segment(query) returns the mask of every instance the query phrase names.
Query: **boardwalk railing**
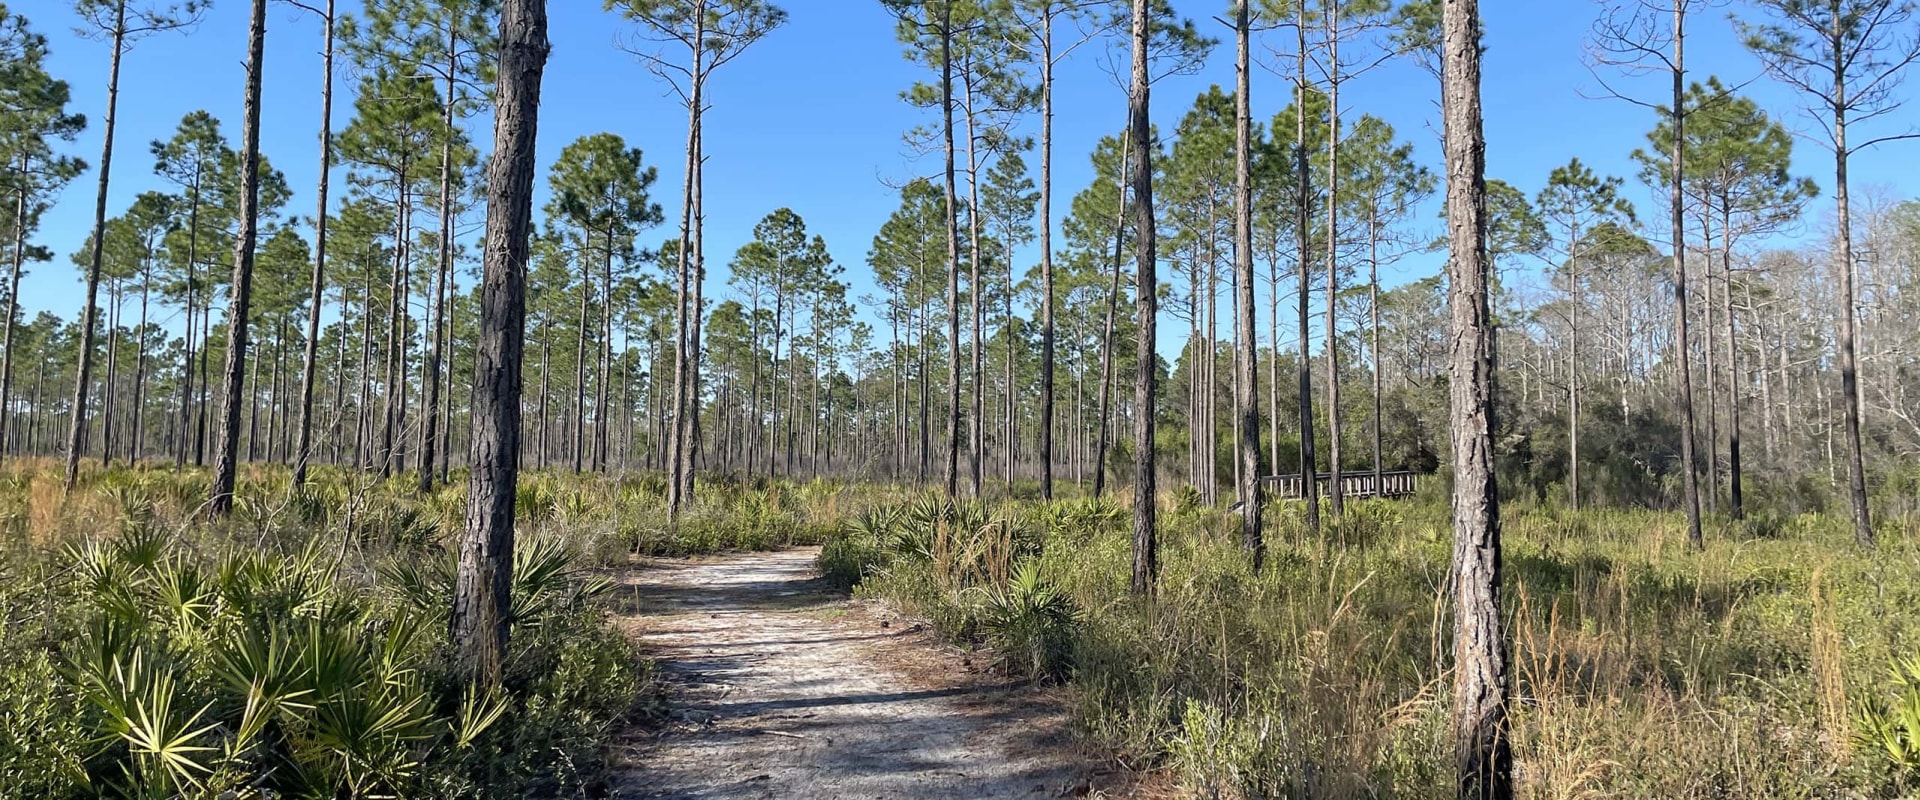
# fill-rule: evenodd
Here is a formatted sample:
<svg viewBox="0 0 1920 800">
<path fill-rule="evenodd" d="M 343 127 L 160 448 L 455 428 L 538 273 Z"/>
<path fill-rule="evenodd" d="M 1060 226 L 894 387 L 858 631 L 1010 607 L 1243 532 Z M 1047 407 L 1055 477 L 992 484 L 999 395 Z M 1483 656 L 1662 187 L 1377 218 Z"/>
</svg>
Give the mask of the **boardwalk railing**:
<svg viewBox="0 0 1920 800">
<path fill-rule="evenodd" d="M 1377 486 L 1372 472 L 1343 472 L 1340 477 L 1341 494 L 1346 497 L 1403 497 L 1415 495 L 1421 475 L 1411 471 L 1382 472 Z M 1263 476 L 1263 480 L 1272 485 L 1275 492 L 1282 498 L 1299 498 L 1304 496 L 1304 482 L 1300 474 Z M 1324 473 L 1316 477 L 1317 493 L 1321 496 L 1329 495 L 1333 475 Z"/>
</svg>

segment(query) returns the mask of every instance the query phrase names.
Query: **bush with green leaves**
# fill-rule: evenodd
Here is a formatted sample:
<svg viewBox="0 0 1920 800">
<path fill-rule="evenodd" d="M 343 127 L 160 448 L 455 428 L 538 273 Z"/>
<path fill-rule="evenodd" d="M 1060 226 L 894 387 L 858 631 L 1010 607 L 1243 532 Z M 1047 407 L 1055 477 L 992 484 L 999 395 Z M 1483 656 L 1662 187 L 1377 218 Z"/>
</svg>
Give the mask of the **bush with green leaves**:
<svg viewBox="0 0 1920 800">
<path fill-rule="evenodd" d="M 1883 761 L 1899 782 L 1906 784 L 1920 779 L 1920 655 L 1896 661 L 1891 670 L 1891 699 L 1875 697 L 1862 702 L 1856 713 L 1856 741 L 1860 748 L 1871 757 Z"/>
<path fill-rule="evenodd" d="M 976 588 L 983 608 L 980 618 L 980 629 L 986 641 L 999 655 L 1002 665 L 1011 670 L 1039 679 L 1051 680 L 1065 678 L 1070 670 L 1081 613 L 1074 601 L 1043 575 L 1039 560 L 1028 560 L 1019 564 L 1003 585 Z"/>
<path fill-rule="evenodd" d="M 118 470 L 98 474 L 58 512 L 110 507 L 117 520 L 104 537 L 58 532 L 68 545 L 9 542 L 0 567 L 0 797 L 68 798 L 415 797 L 514 798 L 567 792 L 597 779 L 610 729 L 635 711 L 650 677 L 632 645 L 594 601 L 611 585 L 584 568 L 577 546 L 559 534 L 525 534 L 516 548 L 511 646 L 499 687 L 478 690 L 455 667 L 445 625 L 453 571 L 440 512 L 452 490 L 416 498 L 410 485 L 339 491 L 343 478 L 318 469 L 313 485 L 297 491 L 275 474 L 249 475 L 239 488 L 248 514 L 220 524 L 199 520 L 179 486 L 198 482 L 194 474 Z"/>
</svg>

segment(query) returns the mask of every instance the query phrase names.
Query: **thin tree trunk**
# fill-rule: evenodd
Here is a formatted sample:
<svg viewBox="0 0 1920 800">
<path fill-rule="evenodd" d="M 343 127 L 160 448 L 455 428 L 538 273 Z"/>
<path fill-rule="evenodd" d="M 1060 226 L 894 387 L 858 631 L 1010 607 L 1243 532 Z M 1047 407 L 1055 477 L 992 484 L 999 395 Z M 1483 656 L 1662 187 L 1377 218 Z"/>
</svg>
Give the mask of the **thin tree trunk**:
<svg viewBox="0 0 1920 800">
<path fill-rule="evenodd" d="M 1718 442 L 1718 384 L 1720 373 L 1716 367 L 1718 330 L 1714 286 L 1713 232 L 1711 210 L 1703 201 L 1701 211 L 1703 249 L 1706 264 L 1702 283 L 1704 290 L 1703 308 L 1705 333 L 1702 343 L 1704 359 L 1702 374 L 1705 380 L 1707 405 L 1705 438 L 1706 446 L 1705 463 L 1708 479 L 1703 498 L 1706 513 L 1717 513 L 1719 484 Z"/>
<path fill-rule="evenodd" d="M 945 223 L 947 239 L 948 393 L 945 491 L 949 498 L 957 496 L 960 440 L 960 332 L 958 201 L 957 195 L 952 52 L 953 37 L 952 4 L 943 2 L 940 32 L 942 110 L 943 114 Z"/>
<path fill-rule="evenodd" d="M 1309 317 L 1311 252 L 1309 159 L 1306 143 L 1307 91 L 1306 5 L 1303 1 L 1296 8 L 1296 24 L 1298 43 L 1296 98 L 1296 236 L 1299 249 L 1297 315 L 1299 362 L 1296 366 L 1298 417 L 1300 425 L 1300 457 L 1301 489 L 1305 504 L 1305 520 L 1307 531 L 1319 532 L 1319 508 L 1312 400 Z"/>
<path fill-rule="evenodd" d="M 126 462 L 130 468 L 141 458 L 145 432 L 146 374 L 147 356 L 146 348 L 151 282 L 152 260 L 150 255 L 143 260 L 139 328 L 136 340 L 137 351 L 132 402 L 132 427 Z M 10 364 L 0 369 L 0 393 L 0 408 L 6 408 L 10 377 Z M 7 320 L 9 341 L 13 322 L 13 309 L 9 307 Z M 0 441 L 4 441 L 4 415 L 0 413 Z"/>
<path fill-rule="evenodd" d="M 1689 546 L 1697 551 L 1705 549 L 1700 516 L 1700 493 L 1697 476 L 1698 461 L 1695 452 L 1695 418 L 1692 381 L 1690 333 L 1688 314 L 1683 182 L 1684 174 L 1684 127 L 1687 115 L 1684 104 L 1684 43 L 1685 1 L 1673 7 L 1673 67 L 1671 71 L 1674 122 L 1670 147 L 1671 170 L 1669 185 L 1676 326 L 1674 349 L 1680 386 L 1682 416 L 1681 451 L 1684 503 L 1687 516 Z"/>
<path fill-rule="evenodd" d="M 974 105 L 977 101 L 972 86 L 972 70 L 968 68 L 966 123 L 967 134 L 968 188 L 969 289 L 971 316 L 970 378 L 971 384 L 971 404 L 968 423 L 970 439 L 970 481 L 972 496 L 978 498 L 982 493 L 982 461 L 984 457 L 984 387 L 980 266 L 979 176 L 980 160 L 977 154 L 978 141 Z"/>
<path fill-rule="evenodd" d="M 1568 286 L 1569 290 L 1567 376 L 1568 408 L 1567 417 L 1568 443 L 1568 470 L 1567 487 L 1570 508 L 1577 511 L 1581 503 L 1579 468 L 1581 459 L 1579 445 L 1580 414 L 1579 353 L 1580 312 L 1582 302 L 1578 255 L 1571 252 L 1567 265 Z M 1578 228 L 1576 224 L 1570 232 L 1569 251 L 1576 249 L 1579 242 Z"/>
<path fill-rule="evenodd" d="M 1505 800 L 1512 796 L 1512 765 L 1507 702 L 1511 681 L 1501 603 L 1501 542 L 1492 439 L 1494 361 L 1488 275 L 1485 156 L 1480 97 L 1480 27 L 1478 0 L 1452 0 L 1444 5 L 1444 105 L 1451 299 L 1450 396 L 1454 477 L 1453 510 L 1454 673 L 1453 740 L 1457 771 L 1456 797 L 1466 800 Z"/>
<path fill-rule="evenodd" d="M 456 102 L 455 79 L 458 40 L 450 25 L 448 40 L 448 55 L 441 150 L 441 169 L 438 206 L 438 255 L 432 301 L 435 305 L 431 347 L 423 373 L 425 392 L 422 405 L 423 425 L 420 437 L 419 474 L 416 489 L 423 494 L 432 489 L 440 421 L 438 411 L 441 387 L 442 338 L 446 323 L 446 292 L 452 269 L 452 177 L 454 110 Z"/>
<path fill-rule="evenodd" d="M 1383 477 L 1382 395 L 1384 387 L 1380 340 L 1380 324 L 1378 260 L 1379 232 L 1378 208 L 1370 209 L 1369 222 L 1369 266 L 1370 358 L 1372 370 L 1372 417 L 1371 422 L 1372 456 L 1372 487 L 1375 498 L 1381 496 L 1384 488 Z"/>
<path fill-rule="evenodd" d="M 24 175 L 28 168 L 28 156 L 24 149 L 21 155 L 21 185 L 17 191 L 13 230 L 14 238 L 6 296 L 4 341 L 0 341 L 0 454 L 5 451 L 10 424 L 12 380 L 15 349 L 15 334 L 17 327 L 19 286 L 25 257 L 27 219 L 27 193 Z M 145 304 L 143 295 L 143 321 Z"/>
<path fill-rule="evenodd" d="M 471 476 L 465 527 L 461 541 L 449 630 L 461 665 L 473 680 L 487 686 L 497 686 L 507 647 L 521 420 L 521 378 L 525 314 L 525 275 L 530 237 L 536 132 L 541 78 L 548 52 L 545 0 L 502 0 L 494 157 L 490 162 L 479 338 L 476 353 L 474 433 L 470 452 Z"/>
<path fill-rule="evenodd" d="M 603 310 L 601 323 L 600 373 L 596 382 L 595 446 L 593 463 L 596 471 L 605 471 L 608 463 L 608 432 L 610 428 L 610 410 L 608 404 L 610 399 L 609 380 L 613 366 L 613 285 L 612 270 L 614 239 L 613 232 L 610 228 L 606 237 L 606 250 L 603 257 L 602 270 L 602 280 Z"/>
<path fill-rule="evenodd" d="M 1138 308 L 1137 373 L 1135 388 L 1135 472 L 1133 528 L 1134 553 L 1131 588 L 1134 595 L 1145 596 L 1152 594 L 1158 571 L 1157 549 L 1155 428 L 1157 360 L 1155 351 L 1157 303 L 1157 262 L 1150 131 L 1150 80 L 1148 70 L 1148 49 L 1152 7 L 1150 0 L 1132 0 L 1132 90 L 1129 113 L 1130 138 L 1136 157 L 1133 164 L 1133 193 L 1136 206 L 1136 303 Z"/>
<path fill-rule="evenodd" d="M 577 474 L 583 472 L 586 422 L 586 342 L 589 317 L 591 280 L 583 276 L 580 282 L 580 302 L 576 327 L 575 400 L 572 418 L 569 423 L 572 433 L 570 440 L 570 462 L 572 470 Z"/>
<path fill-rule="evenodd" d="M 1237 497 L 1241 506 L 1241 537 L 1256 572 L 1260 569 L 1264 556 L 1262 521 L 1263 505 L 1259 440 L 1257 323 L 1254 302 L 1254 273 L 1252 251 L 1252 130 L 1250 98 L 1250 30 L 1249 0 L 1235 2 L 1236 74 L 1235 228 L 1234 238 L 1236 336 L 1238 347 L 1235 369 L 1235 388 L 1238 443 Z"/>
<path fill-rule="evenodd" d="M 1336 313 L 1339 289 L 1338 253 L 1339 249 L 1338 213 L 1339 173 L 1338 164 L 1339 120 L 1340 116 L 1339 95 L 1340 82 L 1338 54 L 1338 0 L 1323 0 L 1329 51 L 1328 191 L 1325 320 L 1325 340 L 1327 380 L 1329 467 L 1330 478 L 1328 488 L 1331 514 L 1338 520 L 1344 516 L 1344 493 L 1342 485 L 1342 439 L 1340 397 L 1340 367 Z"/>
<path fill-rule="evenodd" d="M 221 424 L 216 452 L 213 485 L 210 493 L 209 513 L 219 518 L 232 514 L 240 431 L 240 414 L 249 340 L 249 312 L 257 236 L 260 153 L 259 149 L 263 61 L 267 0 L 252 0 L 241 158 L 239 226 L 228 308 L 228 336 L 223 373 Z"/>
<path fill-rule="evenodd" d="M 702 389 L 701 350 L 703 321 L 704 255 L 704 116 L 695 119 L 693 178 L 691 189 L 692 220 L 690 265 L 692 273 L 691 297 L 689 306 L 686 373 L 687 415 L 677 422 L 683 426 L 686 446 L 681 453 L 681 498 L 688 502 L 694 497 L 694 476 L 701 449 L 700 417 Z M 704 78 L 696 82 L 694 94 L 695 106 L 704 109 Z"/>
<path fill-rule="evenodd" d="M 1053 15 L 1048 8 L 1043 14 L 1041 77 L 1041 180 L 1039 198 L 1039 241 L 1042 279 L 1041 324 L 1040 408 L 1037 424 L 1039 440 L 1036 456 L 1040 472 L 1040 490 L 1043 501 L 1053 498 L 1053 471 L 1056 351 L 1054 266 L 1052 260 L 1052 178 L 1054 97 Z M 1104 470 L 1104 437 L 1103 433 L 1101 462 L 1096 465 L 1096 484 Z"/>
<path fill-rule="evenodd" d="M 115 412 L 118 389 L 118 366 L 119 322 L 121 299 L 120 279 L 114 276 L 109 283 L 109 300 L 107 316 L 107 366 L 103 397 L 101 464 L 103 468 L 111 466 L 115 441 Z"/>
<path fill-rule="evenodd" d="M 1840 279 L 1841 323 L 1838 342 L 1845 435 L 1848 482 L 1856 542 L 1861 547 L 1874 548 L 1876 540 L 1871 521 L 1865 479 L 1856 345 L 1858 334 L 1856 290 L 1848 167 L 1845 70 L 1837 63 L 1835 68 L 1833 132 L 1835 143 L 1836 202 L 1838 243 L 1837 270 Z"/>
<path fill-rule="evenodd" d="M 1730 204 L 1722 201 L 1722 305 L 1725 322 L 1729 413 L 1728 420 L 1729 456 L 1728 470 L 1729 482 L 1729 514 L 1732 519 L 1740 520 L 1744 518 L 1741 454 L 1741 414 L 1744 397 L 1738 356 L 1737 325 L 1732 298 L 1733 284 L 1732 243 L 1730 213 Z"/>
<path fill-rule="evenodd" d="M 673 393 L 671 407 L 671 427 L 667 443 L 668 485 L 667 498 L 670 517 L 677 518 L 680 509 L 690 498 L 683 496 L 685 462 L 683 456 L 688 450 L 686 416 L 690 402 L 688 382 L 691 316 L 700 313 L 697 307 L 689 308 L 693 266 L 692 247 L 692 230 L 694 219 L 694 187 L 698 165 L 705 49 L 696 46 L 692 51 L 693 60 L 687 107 L 689 112 L 683 192 L 683 202 L 677 268 Z M 696 15 L 696 41 L 704 41 L 704 13 Z"/>
<path fill-rule="evenodd" d="M 87 415 L 86 410 L 91 365 L 96 302 L 104 252 L 105 227 L 119 88 L 120 66 L 125 47 L 127 0 L 120 0 L 116 5 L 116 17 L 112 38 L 112 52 L 108 85 L 108 96 L 94 218 L 76 368 L 76 376 L 66 454 L 64 488 L 70 494 L 77 483 L 79 464 L 86 438 Z"/>
<path fill-rule="evenodd" d="M 401 386 L 405 376 L 401 360 L 405 349 L 406 324 L 405 303 L 408 284 L 408 256 L 411 234 L 410 210 L 403 168 L 396 176 L 396 183 L 400 185 L 398 208 L 396 216 L 396 243 L 394 264 L 389 286 L 388 303 L 388 340 L 385 354 L 385 378 L 382 419 L 379 440 L 379 475 L 384 478 L 390 475 L 400 457 L 396 452 L 395 437 L 399 413 L 404 401 L 401 396 Z"/>
<path fill-rule="evenodd" d="M 1112 412 L 1115 363 L 1115 341 L 1119 293 L 1122 276 L 1125 218 L 1127 207 L 1127 177 L 1132 141 L 1130 135 L 1122 140 L 1120 172 L 1116 176 L 1117 201 L 1114 234 L 1111 279 L 1107 290 L 1100 363 L 1101 376 L 1094 465 L 1093 497 L 1100 497 L 1105 489 Z"/>
</svg>

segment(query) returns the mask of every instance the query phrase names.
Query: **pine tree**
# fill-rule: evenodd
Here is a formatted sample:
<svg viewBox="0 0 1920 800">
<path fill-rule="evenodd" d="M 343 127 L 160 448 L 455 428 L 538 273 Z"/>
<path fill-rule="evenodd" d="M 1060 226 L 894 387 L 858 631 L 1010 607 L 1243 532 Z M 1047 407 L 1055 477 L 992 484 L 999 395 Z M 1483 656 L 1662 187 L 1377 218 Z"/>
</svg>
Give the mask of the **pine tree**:
<svg viewBox="0 0 1920 800">
<path fill-rule="evenodd" d="M 1604 223 L 1634 222 L 1633 207 L 1619 195 L 1623 181 L 1616 177 L 1601 178 L 1576 158 L 1551 172 L 1547 184 L 1536 197 L 1535 206 L 1544 220 L 1557 226 L 1565 234 L 1560 242 L 1569 301 L 1567 305 L 1566 389 L 1567 393 L 1568 465 L 1567 488 L 1570 509 L 1580 508 L 1579 450 L 1581 369 L 1579 357 L 1580 313 L 1583 304 L 1580 247 L 1589 231 Z"/>
<path fill-rule="evenodd" d="M 786 22 L 786 12 L 764 0 L 605 0 L 605 9 L 618 11 L 638 26 L 638 40 L 622 46 L 665 79 L 687 108 L 689 117 L 676 280 L 675 385 L 672 397 L 668 502 L 670 514 L 676 515 L 693 494 L 693 465 L 697 451 L 702 297 L 704 274 L 703 115 L 711 104 L 705 88 L 711 74 Z M 686 62 L 677 62 L 653 51 L 652 44 L 666 44 L 685 50 Z"/>
<path fill-rule="evenodd" d="M 487 198 L 488 216 L 474 390 L 474 432 L 469 461 L 472 467 L 465 527 L 462 534 L 449 625 L 459 663 L 477 684 L 497 687 L 507 652 L 510 615 L 515 510 L 521 429 L 521 383 L 526 297 L 526 269 L 532 232 L 532 203 L 541 79 L 549 52 L 545 0 L 503 0 L 498 38 L 500 49 L 495 118 L 494 154 L 489 167 Z"/>
<path fill-rule="evenodd" d="M 199 0 L 179 0 L 175 2 L 128 0 L 73 0 L 76 12 L 86 24 L 85 33 L 109 40 L 111 49 L 104 131 L 92 235 L 95 245 L 85 277 L 85 297 L 82 313 L 75 380 L 66 453 L 65 490 L 70 493 L 78 481 L 78 465 L 86 443 L 90 376 L 96 311 L 102 256 L 99 246 L 104 240 L 121 66 L 124 54 L 134 42 L 153 34 L 186 29 L 196 24 L 205 4 Z"/>
<path fill-rule="evenodd" d="M 246 63 L 246 82 L 240 170 L 239 231 L 236 240 L 227 323 L 228 335 L 221 404 L 221 426 L 218 436 L 213 483 L 208 504 L 209 514 L 220 518 L 231 514 L 238 459 L 242 395 L 246 356 L 249 343 L 249 308 L 258 235 L 261 161 L 259 141 L 265 30 L 266 0 L 253 0 L 250 15 L 249 54 Z"/>
<path fill-rule="evenodd" d="M 567 227 L 576 238 L 582 258 L 579 286 L 581 309 L 574 417 L 577 434 L 585 426 L 585 345 L 589 337 L 586 316 L 596 273 L 600 280 L 603 303 L 594 419 L 595 437 L 592 465 L 597 470 L 605 467 L 608 428 L 607 388 L 612 352 L 613 289 L 616 277 L 625 277 L 626 267 L 642 256 L 635 250 L 633 239 L 641 231 L 664 220 L 659 206 L 650 200 L 649 190 L 657 178 L 657 170 L 644 164 L 639 148 L 627 148 L 624 140 L 610 132 L 583 137 L 565 147 L 548 174 L 552 197 L 546 209 L 551 225 Z M 585 436 L 575 435 L 571 463 L 576 472 L 584 468 Z"/>
<path fill-rule="evenodd" d="M 49 51 L 45 37 L 32 31 L 27 18 L 0 8 L 0 67 L 0 170 L 0 199 L 8 200 L 10 218 L 2 229 L 11 232 L 5 244 L 8 253 L 4 339 L 0 344 L 0 455 L 4 455 L 8 435 L 20 282 L 27 262 L 47 259 L 44 249 L 31 246 L 28 240 L 59 191 L 87 168 L 83 161 L 54 152 L 55 142 L 72 142 L 86 125 L 85 117 L 67 111 L 71 90 L 66 82 L 54 78 L 45 70 Z"/>
<path fill-rule="evenodd" d="M 1444 7 L 1444 136 L 1446 159 L 1450 310 L 1450 391 L 1453 482 L 1454 703 L 1452 712 L 1457 796 L 1463 800 L 1505 800 L 1512 796 L 1512 757 L 1507 700 L 1511 683 L 1501 601 L 1502 559 L 1498 497 L 1493 459 L 1493 356 L 1488 213 L 1480 92 L 1480 16 L 1477 0 L 1449 0 Z"/>
<path fill-rule="evenodd" d="M 1911 32 L 1917 5 L 1909 0 L 1755 0 L 1771 19 L 1739 25 L 1749 50 L 1759 57 L 1776 79 L 1804 95 L 1825 137 L 1821 142 L 1834 156 L 1836 215 L 1835 273 L 1839 276 L 1841 315 L 1838 346 L 1849 486 L 1856 542 L 1863 547 L 1875 546 L 1866 485 L 1858 382 L 1856 284 L 1848 167 L 1852 155 L 1880 143 L 1916 136 L 1910 133 L 1861 140 L 1849 138 L 1849 126 L 1885 115 L 1900 105 L 1893 94 L 1907 67 L 1920 60 L 1920 39 Z M 1676 103 L 1681 103 L 1676 76 Z M 1676 130 L 1675 143 L 1684 141 Z"/>
</svg>

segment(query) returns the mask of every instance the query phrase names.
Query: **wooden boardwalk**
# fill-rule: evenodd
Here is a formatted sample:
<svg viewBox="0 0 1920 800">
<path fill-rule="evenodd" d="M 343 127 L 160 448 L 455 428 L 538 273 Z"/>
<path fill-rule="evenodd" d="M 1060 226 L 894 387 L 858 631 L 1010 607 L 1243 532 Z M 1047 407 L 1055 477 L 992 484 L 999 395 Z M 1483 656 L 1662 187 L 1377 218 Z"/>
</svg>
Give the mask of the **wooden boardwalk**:
<svg viewBox="0 0 1920 800">
<path fill-rule="evenodd" d="M 1377 486 L 1372 472 L 1342 472 L 1340 478 L 1340 488 L 1343 496 L 1356 498 L 1373 497 L 1407 497 L 1416 493 L 1421 476 L 1413 471 L 1382 472 Z M 1281 498 L 1300 498 L 1304 496 L 1305 483 L 1300 474 L 1262 476 L 1264 481 L 1274 486 L 1274 490 Z M 1320 497 L 1331 493 L 1332 474 L 1322 473 L 1316 477 L 1316 492 Z"/>
</svg>

